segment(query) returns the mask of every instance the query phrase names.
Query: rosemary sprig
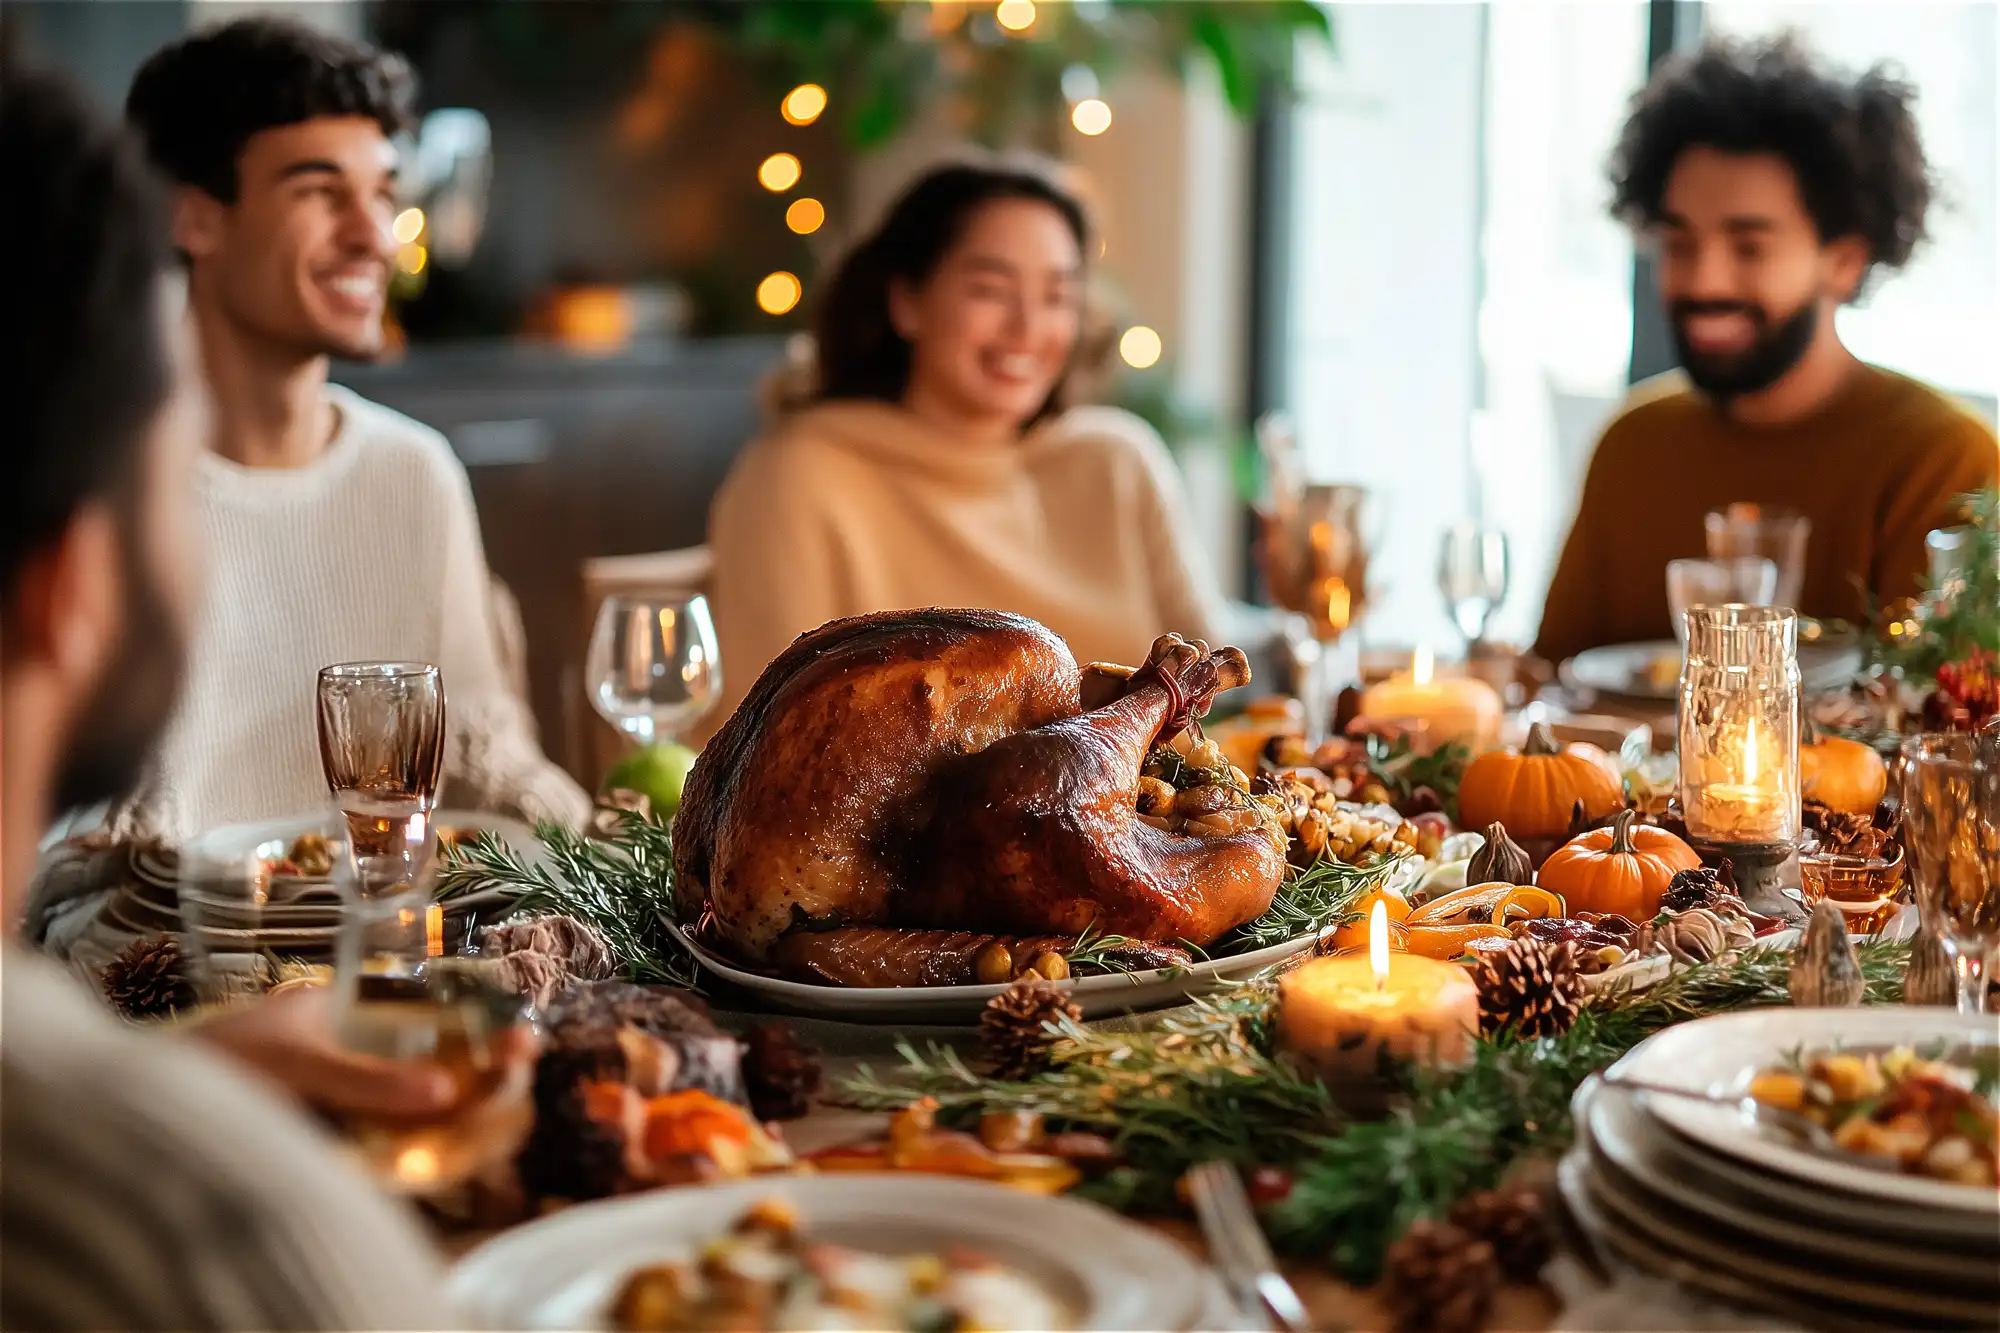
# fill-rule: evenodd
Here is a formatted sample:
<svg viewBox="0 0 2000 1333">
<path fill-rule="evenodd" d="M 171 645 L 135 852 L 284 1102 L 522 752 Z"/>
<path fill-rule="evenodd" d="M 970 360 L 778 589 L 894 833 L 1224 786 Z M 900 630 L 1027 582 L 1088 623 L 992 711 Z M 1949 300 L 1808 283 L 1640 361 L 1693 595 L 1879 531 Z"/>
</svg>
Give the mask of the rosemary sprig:
<svg viewBox="0 0 2000 1333">
<path fill-rule="evenodd" d="M 1134 969 L 1116 958 L 1117 951 L 1137 943 L 1129 936 L 1101 932 L 1093 923 L 1080 934 L 1074 944 L 1063 950 L 1063 954 L 1073 972 L 1092 974 L 1108 974 L 1113 972 L 1132 976 Z"/>
<path fill-rule="evenodd" d="M 541 822 L 536 831 L 549 864 L 533 863 L 490 832 L 481 832 L 470 845 L 448 849 L 439 874 L 438 898 L 445 899 L 496 887 L 512 895 L 517 910 L 568 915 L 596 928 L 604 937 L 622 973 L 631 980 L 695 988 L 699 975 L 693 959 L 664 928 L 661 917 L 672 909 L 672 852 L 669 828 L 632 812 L 621 812 L 617 829 L 608 838 L 590 839 L 557 824 Z"/>
<path fill-rule="evenodd" d="M 1381 883 L 1402 858 L 1387 857 L 1367 866 L 1354 866 L 1324 856 L 1307 869 L 1289 868 L 1269 908 L 1261 916 L 1225 934 L 1208 948 L 1210 958 L 1245 953 L 1317 933 L 1329 926 L 1341 924 L 1364 894 Z"/>
</svg>

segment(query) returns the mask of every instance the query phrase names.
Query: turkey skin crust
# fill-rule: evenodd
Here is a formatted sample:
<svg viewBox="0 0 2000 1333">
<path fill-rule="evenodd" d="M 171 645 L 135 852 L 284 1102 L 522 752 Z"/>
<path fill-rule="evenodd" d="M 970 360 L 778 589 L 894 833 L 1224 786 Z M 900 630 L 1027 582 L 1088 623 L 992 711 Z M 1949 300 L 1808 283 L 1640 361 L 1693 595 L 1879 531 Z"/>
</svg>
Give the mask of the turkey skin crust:
<svg viewBox="0 0 2000 1333">
<path fill-rule="evenodd" d="M 972 957 L 987 941 L 1096 931 L 1200 945 L 1265 911 L 1283 873 L 1282 850 L 1258 830 L 1206 839 L 1169 834 L 1137 820 L 1136 793 L 1145 754 L 1187 692 L 1170 677 L 1185 673 L 1190 650 L 1134 674 L 1121 695 L 1092 713 L 1082 709 L 1082 673 L 1062 640 L 1034 621 L 1004 613 L 936 609 L 883 613 L 834 622 L 803 636 L 771 664 L 692 768 L 674 826 L 677 915 L 690 925 L 707 913 L 709 938 L 745 961 L 836 984 L 897 984 L 968 981 Z M 929 933 L 903 953 L 934 955 L 922 966 L 891 966 L 882 927 Z"/>
</svg>

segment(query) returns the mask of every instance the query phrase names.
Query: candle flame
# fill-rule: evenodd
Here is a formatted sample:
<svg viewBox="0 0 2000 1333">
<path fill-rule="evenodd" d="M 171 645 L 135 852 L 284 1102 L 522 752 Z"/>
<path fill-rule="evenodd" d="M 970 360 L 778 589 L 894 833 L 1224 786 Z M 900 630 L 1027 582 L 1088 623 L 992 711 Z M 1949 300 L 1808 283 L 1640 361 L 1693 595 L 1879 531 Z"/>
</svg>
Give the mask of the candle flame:
<svg viewBox="0 0 2000 1333">
<path fill-rule="evenodd" d="M 1350 623 L 1352 611 L 1352 595 L 1345 583 L 1337 579 L 1332 582 L 1328 595 L 1326 620 L 1329 626 L 1336 630 L 1344 631 Z"/>
<path fill-rule="evenodd" d="M 1378 991 L 1385 986 L 1389 970 L 1389 938 L 1385 902 L 1378 897 L 1371 910 L 1369 933 L 1369 956 Z"/>
<path fill-rule="evenodd" d="M 1434 654 L 1427 644 L 1420 644 L 1414 652 L 1411 672 L 1413 684 L 1424 685 L 1431 683 L 1434 670 Z"/>
<path fill-rule="evenodd" d="M 443 929 L 444 919 L 441 905 L 437 903 L 430 903 L 425 910 L 426 957 L 440 957 L 443 953 Z"/>
</svg>

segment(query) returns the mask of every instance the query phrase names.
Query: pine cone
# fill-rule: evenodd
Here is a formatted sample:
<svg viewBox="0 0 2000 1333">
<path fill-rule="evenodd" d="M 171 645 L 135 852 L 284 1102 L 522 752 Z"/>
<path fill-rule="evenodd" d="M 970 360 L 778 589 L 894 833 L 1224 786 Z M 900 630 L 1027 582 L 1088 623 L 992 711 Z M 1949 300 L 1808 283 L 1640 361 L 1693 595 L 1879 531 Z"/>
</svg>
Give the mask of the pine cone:
<svg viewBox="0 0 2000 1333">
<path fill-rule="evenodd" d="M 1719 870 L 1705 866 L 1677 872 L 1672 879 L 1662 901 L 1663 908 L 1681 912 L 1703 907 L 1713 908 L 1719 903 L 1735 897 L 1724 885 Z"/>
<path fill-rule="evenodd" d="M 1501 1276 L 1492 1245 L 1447 1222 L 1419 1219 L 1387 1252 L 1379 1297 L 1390 1318 L 1392 1333 L 1472 1333 L 1483 1326 Z"/>
<path fill-rule="evenodd" d="M 987 1002 L 980 1019 L 980 1045 L 991 1064 L 991 1071 L 994 1078 L 1017 1080 L 1029 1078 L 1047 1068 L 1054 1039 L 1043 1026 L 1062 1017 L 1080 1020 L 1080 1010 L 1067 1000 L 1068 990 L 1062 984 L 1024 976 Z"/>
<path fill-rule="evenodd" d="M 1858 815 L 1833 810 L 1817 802 L 1805 802 L 1803 823 L 1817 834 L 1822 852 L 1841 855 L 1874 856 L 1886 840 L 1886 835 L 1876 827 L 1872 814 Z"/>
<path fill-rule="evenodd" d="M 1571 1027 L 1585 992 L 1570 943 L 1521 937 L 1501 949 L 1482 954 L 1473 971 L 1479 993 L 1482 1031 L 1489 1035 L 1510 1029 L 1521 1037 L 1558 1036 Z"/>
<path fill-rule="evenodd" d="M 103 969 L 99 980 L 106 997 L 121 1014 L 132 1019 L 162 1018 L 192 1003 L 193 995 L 186 973 L 185 957 L 176 937 L 164 934 L 133 941 Z"/>
<path fill-rule="evenodd" d="M 1500 1271 L 1512 1282 L 1533 1282 L 1553 1254 L 1553 1242 L 1540 1194 L 1531 1188 L 1478 1192 L 1461 1200 L 1448 1217 L 1451 1224 L 1491 1246 Z"/>
<path fill-rule="evenodd" d="M 556 1033 L 537 1061 L 533 1077 L 534 1125 L 515 1162 L 521 1184 L 531 1197 L 584 1201 L 616 1193 L 626 1183 L 626 1146 L 618 1132 L 586 1115 L 581 1086 L 586 1079 L 623 1076 L 625 1064 L 614 1024 L 577 1021 Z"/>
<path fill-rule="evenodd" d="M 782 1023 L 756 1026 L 746 1034 L 743 1074 L 753 1114 L 761 1121 L 798 1119 L 806 1114 L 822 1083 L 820 1054 Z"/>
</svg>

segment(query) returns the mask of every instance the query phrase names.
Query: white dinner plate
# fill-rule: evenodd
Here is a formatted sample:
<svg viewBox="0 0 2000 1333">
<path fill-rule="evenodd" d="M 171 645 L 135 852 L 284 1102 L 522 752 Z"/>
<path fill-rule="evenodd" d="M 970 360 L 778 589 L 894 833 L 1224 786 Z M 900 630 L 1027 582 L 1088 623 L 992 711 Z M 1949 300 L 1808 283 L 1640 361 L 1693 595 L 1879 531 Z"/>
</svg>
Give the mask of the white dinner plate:
<svg viewBox="0 0 2000 1333">
<path fill-rule="evenodd" d="M 1677 641 L 1669 639 L 1589 648 L 1560 665 L 1559 674 L 1562 683 L 1571 689 L 1665 702 L 1676 699 L 1681 648 Z M 1798 653 L 1802 689 L 1813 694 L 1845 686 L 1862 667 L 1862 651 L 1855 635 L 1835 633 L 1817 642 L 1799 644 Z M 1664 687 L 1651 674 L 1652 663 L 1669 658 L 1676 664 Z"/>
<path fill-rule="evenodd" d="M 1037 1282 L 1069 1313 L 1073 1329 L 1187 1330 L 1217 1326 L 1217 1283 L 1210 1271 L 1171 1241 L 1091 1203 L 1031 1195 L 987 1182 L 907 1174 L 840 1174 L 824 1176 L 773 1176 L 714 1185 L 676 1188 L 577 1206 L 505 1233 L 467 1254 L 451 1271 L 446 1290 L 459 1311 L 487 1326 L 511 1329 L 605 1329 L 606 1311 L 627 1274 L 640 1266 L 686 1255 L 722 1231 L 754 1201 L 785 1198 L 799 1210 L 803 1230 L 815 1239 L 892 1254 L 929 1253 L 953 1246 L 972 1247 Z"/>
<path fill-rule="evenodd" d="M 1991 1018 L 1926 1007 L 1870 1006 L 1832 1009 L 1772 1008 L 1717 1015 L 1670 1027 L 1647 1039 L 1612 1067 L 1616 1075 L 1711 1093 L 1740 1094 L 1758 1070 L 1782 1063 L 1791 1053 L 1846 1048 L 1876 1050 L 1941 1042 L 1967 1046 L 2000 1047 L 2000 1027 Z M 1646 1110 L 1669 1128 L 1706 1148 L 1754 1166 L 1868 1200 L 1883 1200 L 2000 1219 L 2000 1190 L 1869 1169 L 1759 1133 L 1735 1107 L 1673 1097 L 1643 1098 Z"/>
<path fill-rule="evenodd" d="M 748 971 L 708 951 L 677 923 L 664 918 L 667 928 L 692 952 L 702 967 L 717 977 L 754 994 L 775 1011 L 850 1022 L 952 1025 L 976 1023 L 987 1001 L 1007 988 L 1002 984 L 864 988 L 797 982 Z M 1185 966 L 1075 978 L 1069 995 L 1087 1020 L 1172 1006 L 1219 989 L 1224 982 L 1242 980 L 1312 947 L 1316 936 L 1308 935 L 1252 952 Z"/>
</svg>

